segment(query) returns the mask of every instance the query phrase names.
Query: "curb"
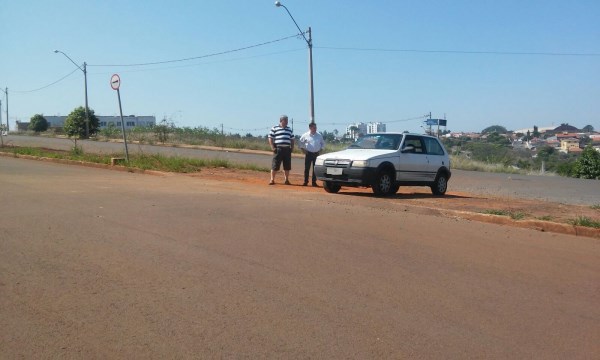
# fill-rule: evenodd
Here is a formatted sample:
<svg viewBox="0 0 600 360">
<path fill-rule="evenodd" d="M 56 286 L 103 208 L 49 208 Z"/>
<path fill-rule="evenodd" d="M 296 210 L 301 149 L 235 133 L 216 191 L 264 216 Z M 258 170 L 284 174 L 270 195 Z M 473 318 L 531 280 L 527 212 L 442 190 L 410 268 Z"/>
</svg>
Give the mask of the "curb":
<svg viewBox="0 0 600 360">
<path fill-rule="evenodd" d="M 539 220 L 514 220 L 505 216 L 490 214 L 485 214 L 467 211 L 446 209 L 434 208 L 410 204 L 402 204 L 406 207 L 415 209 L 419 209 L 418 213 L 426 215 L 443 216 L 443 217 L 463 219 L 500 225 L 504 225 L 522 228 L 537 230 L 541 232 L 547 232 L 586 237 L 600 239 L 600 229 L 555 222 Z"/>
</svg>

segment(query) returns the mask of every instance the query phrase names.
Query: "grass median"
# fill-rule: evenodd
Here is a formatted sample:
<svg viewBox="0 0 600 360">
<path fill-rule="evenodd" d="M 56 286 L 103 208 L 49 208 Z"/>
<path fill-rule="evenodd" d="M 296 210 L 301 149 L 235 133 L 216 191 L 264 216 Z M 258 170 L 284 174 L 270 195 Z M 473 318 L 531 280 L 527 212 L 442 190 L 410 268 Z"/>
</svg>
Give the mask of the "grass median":
<svg viewBox="0 0 600 360">
<path fill-rule="evenodd" d="M 123 162 L 123 166 L 130 168 L 145 170 L 151 170 L 181 173 L 191 173 L 201 171 L 202 168 L 226 168 L 257 171 L 264 172 L 268 172 L 269 168 L 251 164 L 241 164 L 218 158 L 210 159 L 197 159 L 178 157 L 169 157 L 158 154 L 135 154 L 129 156 L 129 163 Z M 13 154 L 14 156 L 23 155 L 32 156 L 42 158 L 62 159 L 110 165 L 113 158 L 124 158 L 123 154 L 90 154 L 84 153 L 80 148 L 74 148 L 70 151 L 65 151 L 26 147 L 0 147 L 0 152 Z"/>
</svg>

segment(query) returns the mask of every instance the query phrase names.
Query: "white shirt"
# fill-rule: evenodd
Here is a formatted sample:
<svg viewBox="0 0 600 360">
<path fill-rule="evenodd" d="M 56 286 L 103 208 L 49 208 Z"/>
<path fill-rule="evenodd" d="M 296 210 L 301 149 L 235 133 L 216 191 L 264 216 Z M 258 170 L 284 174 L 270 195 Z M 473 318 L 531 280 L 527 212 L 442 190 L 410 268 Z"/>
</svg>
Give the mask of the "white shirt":
<svg viewBox="0 0 600 360">
<path fill-rule="evenodd" d="M 324 140 L 322 136 L 318 131 L 313 134 L 309 131 L 301 136 L 299 140 L 299 147 L 309 152 L 319 152 L 324 148 L 325 144 Z"/>
</svg>

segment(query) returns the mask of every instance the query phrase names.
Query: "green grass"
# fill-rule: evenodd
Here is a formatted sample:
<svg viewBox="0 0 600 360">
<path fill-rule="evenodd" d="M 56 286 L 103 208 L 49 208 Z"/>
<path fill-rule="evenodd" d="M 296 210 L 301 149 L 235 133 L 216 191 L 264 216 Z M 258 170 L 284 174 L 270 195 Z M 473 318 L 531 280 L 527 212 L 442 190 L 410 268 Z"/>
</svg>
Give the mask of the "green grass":
<svg viewBox="0 0 600 360">
<path fill-rule="evenodd" d="M 530 174 L 534 174 L 539 175 L 539 172 L 535 172 L 519 169 L 501 164 L 492 164 L 470 159 L 463 156 L 457 155 L 451 155 L 451 165 L 453 169 L 458 169 L 463 170 L 496 173 L 519 174 L 525 175 Z M 546 172 L 545 175 L 554 175 L 554 173 L 550 172 Z"/>
<path fill-rule="evenodd" d="M 126 167 L 139 169 L 181 173 L 191 173 L 201 171 L 202 168 L 226 168 L 268 172 L 268 168 L 259 166 L 252 164 L 242 164 L 234 163 L 224 159 L 194 159 L 178 157 L 168 157 L 158 154 L 152 155 L 138 154 L 129 156 L 129 164 L 125 164 Z M 70 151 L 61 151 L 24 147 L 3 147 L 0 151 L 11 153 L 15 155 L 26 155 L 39 157 L 70 160 L 103 164 L 110 164 L 113 157 L 123 157 L 123 154 L 86 154 L 79 148 L 74 148 Z"/>
<path fill-rule="evenodd" d="M 590 206 L 590 208 L 596 210 L 600 210 L 600 204 L 597 204 Z"/>
<path fill-rule="evenodd" d="M 569 220 L 569 223 L 573 225 L 580 226 L 596 228 L 600 228 L 600 221 L 597 221 L 584 216 L 582 217 L 578 217 L 574 219 Z"/>
<path fill-rule="evenodd" d="M 489 209 L 491 210 L 486 210 L 482 212 L 485 214 L 497 215 L 502 216 L 507 216 L 514 220 L 520 220 L 526 217 L 526 214 L 523 212 L 507 210 L 501 210 Z"/>
<path fill-rule="evenodd" d="M 550 221 L 553 220 L 553 217 L 548 215 L 543 216 L 537 217 L 538 220 L 546 221 Z"/>
</svg>

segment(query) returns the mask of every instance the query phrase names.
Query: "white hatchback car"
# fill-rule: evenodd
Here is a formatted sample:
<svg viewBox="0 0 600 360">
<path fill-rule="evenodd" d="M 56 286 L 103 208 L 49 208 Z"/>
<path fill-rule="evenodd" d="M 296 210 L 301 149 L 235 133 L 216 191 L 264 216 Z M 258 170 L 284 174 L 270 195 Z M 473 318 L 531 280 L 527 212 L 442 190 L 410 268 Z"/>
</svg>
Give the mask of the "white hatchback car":
<svg viewBox="0 0 600 360">
<path fill-rule="evenodd" d="M 426 135 L 407 133 L 376 133 L 362 136 L 345 150 L 321 155 L 317 158 L 314 171 L 318 179 L 322 181 L 325 191 L 336 194 L 342 186 L 357 187 L 371 187 L 376 195 L 388 196 L 396 193 L 401 185 L 410 186 L 429 186 L 434 195 L 445 195 L 451 174 L 449 155 L 440 141 L 435 137 Z"/>
</svg>

